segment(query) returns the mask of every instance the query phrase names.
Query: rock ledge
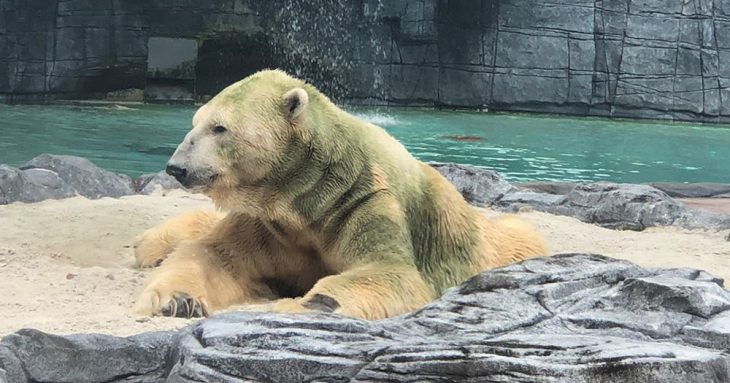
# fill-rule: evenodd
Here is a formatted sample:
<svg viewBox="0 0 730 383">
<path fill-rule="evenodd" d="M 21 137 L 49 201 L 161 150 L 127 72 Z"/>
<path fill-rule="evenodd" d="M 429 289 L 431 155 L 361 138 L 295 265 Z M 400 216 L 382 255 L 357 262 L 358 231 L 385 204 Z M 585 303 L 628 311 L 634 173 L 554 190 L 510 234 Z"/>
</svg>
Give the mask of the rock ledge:
<svg viewBox="0 0 730 383">
<path fill-rule="evenodd" d="M 460 286 L 447 291 L 440 299 L 412 314 L 372 323 L 328 314 L 279 315 L 266 313 L 234 312 L 218 315 L 177 332 L 148 333 L 126 338 L 97 335 L 54 336 L 29 329 L 7 336 L 0 343 L 0 379 L 12 382 L 52 381 L 57 382 L 148 382 L 164 380 L 177 382 L 232 381 L 322 382 L 371 381 L 408 382 L 424 381 L 507 382 L 626 382 L 709 383 L 730 382 L 730 292 L 722 288 L 722 280 L 694 269 L 645 269 L 624 261 L 588 254 L 566 254 L 533 259 L 477 275 Z"/>
<path fill-rule="evenodd" d="M 704 229 L 721 230 L 730 229 L 730 215 L 689 208 L 672 198 L 664 192 L 650 185 L 612 183 L 608 182 L 578 183 L 529 184 L 525 187 L 519 188 L 507 182 L 501 175 L 491 170 L 452 164 L 431 164 L 458 188 L 467 201 L 478 205 L 491 207 L 497 210 L 515 212 L 527 208 L 549 213 L 574 217 L 584 222 L 597 224 L 606 228 L 628 230 L 642 230 L 648 227 L 673 225 L 690 229 Z M 720 190 L 719 186 L 715 185 L 716 190 Z"/>
</svg>

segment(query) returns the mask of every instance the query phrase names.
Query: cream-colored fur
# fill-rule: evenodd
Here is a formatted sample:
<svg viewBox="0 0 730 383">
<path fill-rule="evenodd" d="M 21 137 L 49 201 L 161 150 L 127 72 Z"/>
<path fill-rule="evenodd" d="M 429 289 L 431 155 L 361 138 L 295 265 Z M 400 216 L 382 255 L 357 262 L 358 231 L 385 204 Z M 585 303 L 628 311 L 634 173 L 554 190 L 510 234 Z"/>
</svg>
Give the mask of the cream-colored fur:
<svg viewBox="0 0 730 383">
<path fill-rule="evenodd" d="M 167 169 L 189 187 L 207 193 L 224 213 L 196 212 L 174 218 L 143 234 L 136 248 L 138 265 L 147 268 L 159 264 L 136 305 L 140 312 L 153 315 L 200 316 L 233 306 L 284 312 L 328 311 L 366 319 L 386 318 L 416 309 L 452 286 L 481 271 L 547 252 L 544 242 L 530 225 L 512 216 L 488 220 L 479 210 L 467 204 L 457 190 L 435 170 L 412 157 L 404 147 L 379 127 L 363 122 L 339 109 L 312 86 L 278 71 L 263 71 L 227 88 L 200 109 L 193 119 L 193 127 L 170 160 Z"/>
</svg>

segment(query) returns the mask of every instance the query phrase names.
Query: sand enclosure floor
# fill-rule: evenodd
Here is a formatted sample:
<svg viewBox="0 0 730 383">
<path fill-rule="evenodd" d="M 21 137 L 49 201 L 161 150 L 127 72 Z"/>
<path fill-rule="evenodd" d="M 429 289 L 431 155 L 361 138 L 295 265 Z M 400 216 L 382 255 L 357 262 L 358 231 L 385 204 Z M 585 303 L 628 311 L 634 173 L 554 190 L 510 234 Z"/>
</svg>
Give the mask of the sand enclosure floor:
<svg viewBox="0 0 730 383">
<path fill-rule="evenodd" d="M 207 197 L 178 191 L 150 196 L 131 196 L 118 199 L 106 198 L 94 201 L 80 197 L 29 204 L 18 203 L 0 206 L 0 336 L 25 328 L 34 328 L 53 333 L 95 332 L 126 336 L 145 331 L 180 328 L 192 322 L 184 319 L 139 317 L 132 312 L 133 302 L 143 285 L 147 271 L 133 269 L 133 243 L 135 237 L 147 228 L 177 214 L 197 208 L 213 208 Z M 706 270 L 730 281 L 730 243 L 725 240 L 729 233 L 693 231 L 671 228 L 652 228 L 642 232 L 627 232 L 607 230 L 569 218 L 534 212 L 520 214 L 534 223 L 546 237 L 553 252 L 592 252 L 629 260 L 643 266 L 662 267 L 692 267 Z"/>
</svg>

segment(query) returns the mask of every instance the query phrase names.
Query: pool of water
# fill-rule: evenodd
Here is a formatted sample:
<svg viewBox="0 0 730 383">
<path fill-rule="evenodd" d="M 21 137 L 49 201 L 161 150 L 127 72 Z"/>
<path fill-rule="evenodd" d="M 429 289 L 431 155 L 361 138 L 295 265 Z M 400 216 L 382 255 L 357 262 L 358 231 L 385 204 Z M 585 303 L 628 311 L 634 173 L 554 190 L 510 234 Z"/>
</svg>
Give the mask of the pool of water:
<svg viewBox="0 0 730 383">
<path fill-rule="evenodd" d="M 417 157 L 426 161 L 455 162 L 498 170 L 512 181 L 541 180 L 604 180 L 635 183 L 657 181 L 686 182 L 730 182 L 730 128 L 712 125 L 632 122 L 597 119 L 571 118 L 387 108 L 375 110 L 357 108 L 352 112 L 364 119 L 384 127 L 397 138 Z M 0 105 L 0 133 L 0 162 L 18 166 L 40 153 L 70 154 L 87 157 L 101 167 L 135 176 L 161 170 L 179 141 L 190 128 L 195 108 L 191 106 L 140 105 L 129 108 L 113 106 L 42 106 Z"/>
</svg>

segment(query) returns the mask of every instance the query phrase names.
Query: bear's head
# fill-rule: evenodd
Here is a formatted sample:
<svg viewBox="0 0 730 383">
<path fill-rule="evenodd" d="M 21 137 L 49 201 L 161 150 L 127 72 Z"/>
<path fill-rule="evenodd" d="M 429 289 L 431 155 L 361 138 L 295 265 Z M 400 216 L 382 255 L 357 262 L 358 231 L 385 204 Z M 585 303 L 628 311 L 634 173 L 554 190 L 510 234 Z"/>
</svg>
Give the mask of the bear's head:
<svg viewBox="0 0 730 383">
<path fill-rule="evenodd" d="M 266 177 L 283 159 L 285 149 L 295 135 L 300 133 L 297 128 L 304 119 L 309 101 L 308 89 L 313 92 L 314 88 L 278 70 L 267 70 L 252 75 L 226 88 L 198 110 L 192 120 L 193 128 L 179 145 L 168 162 L 166 171 L 187 187 L 210 195 L 223 194 L 229 189 L 257 185 L 265 181 Z"/>
</svg>

